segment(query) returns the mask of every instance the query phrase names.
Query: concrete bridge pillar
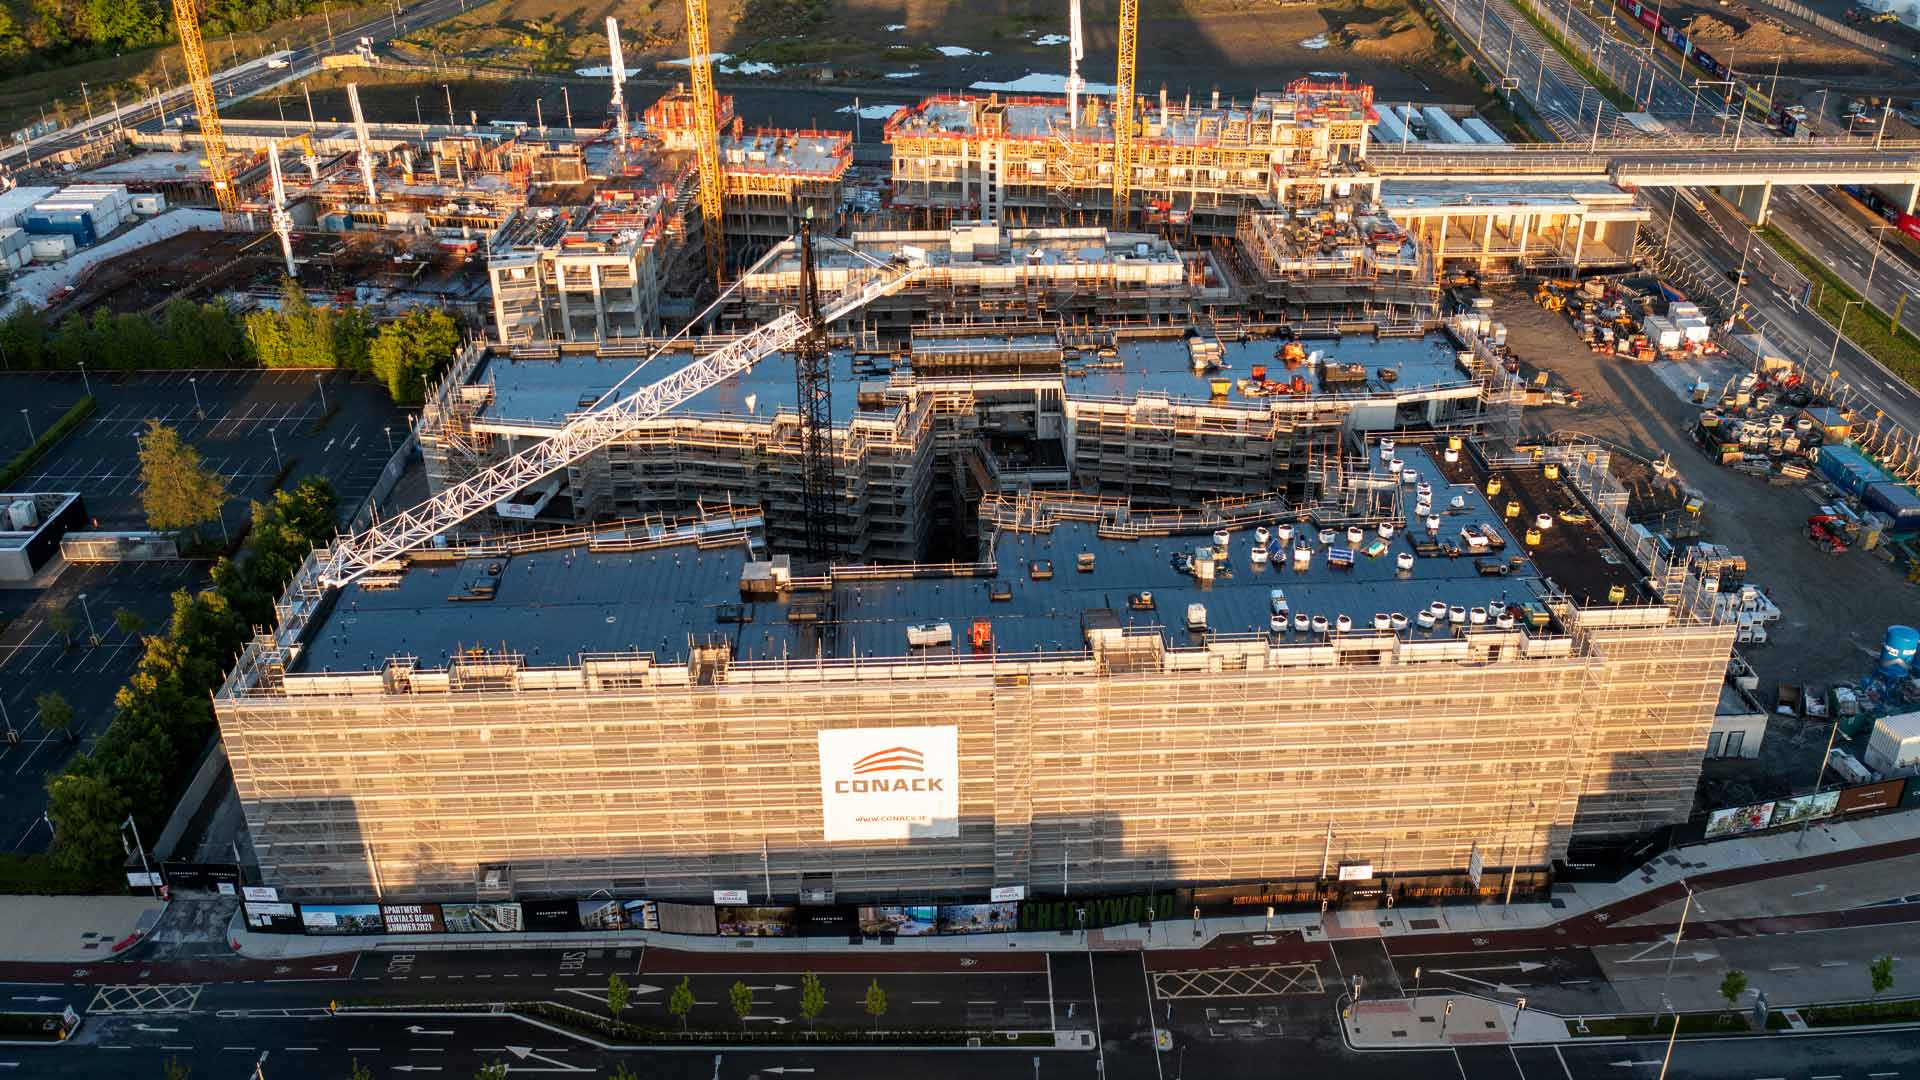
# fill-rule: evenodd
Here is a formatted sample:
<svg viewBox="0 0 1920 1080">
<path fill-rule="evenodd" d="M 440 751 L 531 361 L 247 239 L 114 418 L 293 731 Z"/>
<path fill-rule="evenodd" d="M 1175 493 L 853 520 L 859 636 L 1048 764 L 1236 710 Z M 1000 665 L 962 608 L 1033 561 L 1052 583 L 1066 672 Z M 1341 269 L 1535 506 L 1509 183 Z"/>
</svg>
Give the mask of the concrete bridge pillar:
<svg viewBox="0 0 1920 1080">
<path fill-rule="evenodd" d="M 1722 188 L 1722 194 L 1735 204 L 1755 227 L 1766 225 L 1774 182 L 1768 181 L 1758 185 L 1733 186 Z"/>
</svg>

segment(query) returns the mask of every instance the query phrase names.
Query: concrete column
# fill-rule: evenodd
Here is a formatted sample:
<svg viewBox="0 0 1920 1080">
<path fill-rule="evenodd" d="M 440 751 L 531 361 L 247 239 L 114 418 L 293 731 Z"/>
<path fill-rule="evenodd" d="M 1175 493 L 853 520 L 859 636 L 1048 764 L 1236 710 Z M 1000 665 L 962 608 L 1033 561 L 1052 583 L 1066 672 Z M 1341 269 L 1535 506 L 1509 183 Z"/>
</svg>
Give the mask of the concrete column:
<svg viewBox="0 0 1920 1080">
<path fill-rule="evenodd" d="M 562 264 L 556 261 L 550 265 L 554 275 L 555 284 L 560 310 L 560 324 L 561 332 L 559 336 L 561 340 L 573 340 L 565 275 Z"/>
<path fill-rule="evenodd" d="M 1773 184 L 1770 180 L 1760 185 L 1737 188 L 1736 204 L 1751 223 L 1757 227 L 1766 224 Z"/>
<path fill-rule="evenodd" d="M 1530 213 L 1518 216 L 1516 222 L 1517 258 L 1523 259 L 1526 254 L 1528 241 L 1530 240 L 1535 216 Z"/>
<path fill-rule="evenodd" d="M 1578 267 L 1582 256 L 1586 231 L 1586 223 L 1583 217 L 1570 217 L 1569 222 L 1576 230 L 1576 235 L 1572 260 L 1574 267 Z"/>
<path fill-rule="evenodd" d="M 1490 250 L 1494 224 L 1494 215 L 1490 213 L 1485 217 L 1482 233 L 1481 250 L 1483 262 Z"/>
<path fill-rule="evenodd" d="M 607 316 L 606 297 L 603 290 L 600 265 L 596 263 L 590 266 L 590 280 L 593 296 L 596 326 L 596 337 L 603 342 L 607 339 Z"/>
</svg>

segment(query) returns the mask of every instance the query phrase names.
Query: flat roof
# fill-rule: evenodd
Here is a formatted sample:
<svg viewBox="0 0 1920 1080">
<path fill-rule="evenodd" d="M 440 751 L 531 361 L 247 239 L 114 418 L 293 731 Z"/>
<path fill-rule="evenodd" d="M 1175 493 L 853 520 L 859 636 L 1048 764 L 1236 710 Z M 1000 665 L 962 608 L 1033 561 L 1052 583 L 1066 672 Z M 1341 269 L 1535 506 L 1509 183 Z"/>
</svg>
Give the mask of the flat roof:
<svg viewBox="0 0 1920 1080">
<path fill-rule="evenodd" d="M 1390 215 L 1398 211 L 1448 207 L 1471 208 L 1512 206 L 1577 208 L 1599 203 L 1632 204 L 1633 196 L 1607 181 L 1594 179 L 1540 180 L 1515 179 L 1495 181 L 1420 181 L 1386 180 L 1381 183 L 1379 209 Z"/>
<path fill-rule="evenodd" d="M 851 163 L 852 157 L 850 133 L 817 133 L 754 129 L 737 136 L 723 133 L 720 140 L 721 161 L 728 170 L 786 174 L 815 174 L 828 177 L 839 176 Z"/>
<path fill-rule="evenodd" d="M 929 266 L 993 266 L 1103 264 L 1121 261 L 1136 263 L 1150 262 L 1178 266 L 1183 262 L 1180 253 L 1163 238 L 1144 233 L 1118 233 L 1096 228 L 1020 229 L 999 230 L 990 225 L 978 228 L 960 227 L 948 231 L 856 232 L 851 241 L 839 240 L 815 245 L 816 265 L 826 269 L 863 269 L 871 266 L 870 258 L 887 258 L 910 246 L 921 249 Z M 798 249 L 787 241 L 761 270 L 746 279 L 766 274 L 797 273 L 801 266 Z"/>
<path fill-rule="evenodd" d="M 915 656 L 905 636 L 908 625 L 946 621 L 959 651 L 975 618 L 990 620 L 998 652 L 1081 652 L 1088 617 L 1159 636 L 1171 647 L 1199 645 L 1204 636 L 1187 630 L 1188 604 L 1204 604 L 1210 631 L 1232 635 L 1268 632 L 1271 589 L 1283 588 L 1291 613 L 1352 618 L 1357 629 L 1370 629 L 1376 613 L 1412 616 L 1436 602 L 1470 609 L 1534 601 L 1546 591 L 1526 552 L 1477 487 L 1448 481 L 1435 454 L 1422 447 L 1403 447 L 1396 456 L 1433 490 L 1442 540 L 1457 540 L 1465 524 L 1495 531 L 1506 546 L 1486 557 L 1512 561 L 1507 576 L 1482 576 L 1472 555 L 1415 557 L 1411 571 L 1398 570 L 1398 555 L 1411 554 L 1415 483 L 1401 485 L 1399 524 L 1376 557 L 1357 551 L 1351 569 L 1330 566 L 1328 549 L 1348 543 L 1343 529 L 1330 546 L 1301 525 L 1314 551 L 1309 566 L 1253 563 L 1254 530 L 1233 531 L 1219 577 L 1206 584 L 1175 565 L 1176 556 L 1212 542 L 1210 532 L 1129 540 L 1101 538 L 1091 521 L 1062 521 L 1045 533 L 998 532 L 993 543 L 994 572 L 967 576 L 932 570 L 906 575 L 837 567 L 830 588 L 742 597 L 741 574 L 755 554 L 744 540 L 699 551 L 691 544 L 640 552 L 593 552 L 580 548 L 412 566 L 393 587 L 369 587 L 366 579 L 347 585 L 292 667 L 301 672 L 377 670 L 391 656 L 416 656 L 424 669 L 442 668 L 465 647 L 519 653 L 534 667 L 567 665 L 584 652 L 652 652 L 662 664 L 685 661 L 690 642 L 725 636 L 739 659 Z M 492 599 L 463 599 L 472 584 L 493 583 Z M 1052 578 L 1036 579 L 1034 561 L 1051 560 Z M 1150 592 L 1151 609 L 1130 607 L 1129 597 Z M 1447 630 L 1405 630 L 1415 638 L 1446 637 Z M 1090 572 L 1076 569 L 1082 551 L 1096 555 Z M 1008 586 L 1008 600 L 989 598 L 995 581 Z M 818 621 L 794 620 L 794 611 L 817 613 Z M 1280 641 L 1306 641 L 1289 628 Z"/>
<path fill-rule="evenodd" d="M 1121 341 L 1114 361 L 1102 361 L 1090 353 L 1065 362 L 1062 375 L 1035 374 L 979 376 L 1002 386 L 1007 379 L 1062 380 L 1068 399 L 1132 399 L 1142 393 L 1164 395 L 1171 401 L 1265 409 L 1271 400 L 1240 380 L 1250 380 L 1253 366 L 1265 365 L 1267 381 L 1286 382 L 1296 373 L 1307 379 L 1310 395 L 1407 392 L 1468 384 L 1470 376 L 1459 367 L 1457 346 L 1442 332 L 1419 337 L 1311 339 L 1302 342 L 1310 357 L 1318 354 L 1323 362 L 1364 366 L 1365 380 L 1323 388 L 1315 363 L 1291 373 L 1275 355 L 1282 344 L 1277 338 L 1222 342 L 1222 369 L 1196 374 L 1185 339 Z M 481 418 L 556 424 L 583 408 L 582 399 L 604 393 L 641 363 L 638 359 L 568 352 L 553 358 L 516 358 L 494 353 L 475 368 L 472 383 L 493 383 L 494 399 L 480 414 Z M 782 352 L 765 358 L 749 370 L 695 396 L 671 415 L 766 415 L 797 403 L 792 357 Z M 851 413 L 861 383 L 887 383 L 895 368 L 885 361 L 836 349 L 831 356 L 833 414 L 840 423 Z M 687 352 L 662 354 L 623 387 L 626 393 L 691 362 Z M 980 338 L 982 348 L 1004 350 L 1010 338 L 1003 334 Z M 1229 380 L 1224 398 L 1211 393 L 1215 377 Z M 942 386 L 964 377 L 939 374 Z M 896 370 L 910 377 L 910 361 Z M 1118 361 L 1118 369 L 1098 365 Z"/>
<path fill-rule="evenodd" d="M 1219 105 L 1171 99 L 1164 110 L 1152 102 L 1138 112 L 1143 141 L 1188 145 L 1264 145 L 1275 140 L 1259 136 L 1276 128 L 1320 127 L 1332 120 L 1371 120 L 1371 89 L 1356 83 L 1347 87 L 1325 86 L 1302 92 L 1258 93 L 1250 103 Z M 1101 102 L 1091 123 L 1085 115 L 1086 103 L 1099 98 L 1085 97 L 1077 125 L 1070 116 L 1067 96 L 997 95 L 935 96 L 896 113 L 886 126 L 887 136 L 975 135 L 982 109 L 1000 114 L 1005 136 L 1032 139 L 1056 134 L 1076 142 L 1112 142 L 1112 110 Z"/>
<path fill-rule="evenodd" d="M 185 181 L 207 179 L 207 167 L 203 162 L 204 153 L 197 151 L 143 151 L 126 159 L 96 167 L 76 174 L 76 179 L 81 181 L 126 183 L 130 182 Z"/>
</svg>

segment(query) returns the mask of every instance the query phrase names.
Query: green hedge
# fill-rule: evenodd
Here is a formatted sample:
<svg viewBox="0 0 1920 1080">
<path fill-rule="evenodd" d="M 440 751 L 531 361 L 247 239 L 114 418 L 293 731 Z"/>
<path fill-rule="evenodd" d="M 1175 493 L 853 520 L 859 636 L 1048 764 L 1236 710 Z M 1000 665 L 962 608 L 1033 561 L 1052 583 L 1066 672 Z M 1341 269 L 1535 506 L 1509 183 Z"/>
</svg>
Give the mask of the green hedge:
<svg viewBox="0 0 1920 1080">
<path fill-rule="evenodd" d="M 1920 998 L 1800 1008 L 1798 1012 L 1810 1028 L 1920 1021 Z"/>
<path fill-rule="evenodd" d="M 1860 306 L 1861 296 L 1826 265 L 1815 259 L 1774 226 L 1768 225 L 1759 229 L 1759 234 L 1787 261 L 1810 280 L 1822 283 L 1808 299 L 1809 305 L 1831 325 L 1837 327 L 1850 303 L 1859 308 L 1846 315 L 1845 334 L 1909 384 L 1920 386 L 1920 339 L 1904 327 L 1896 327 L 1889 315 L 1875 305 Z"/>
<path fill-rule="evenodd" d="M 0 490 L 5 490 L 28 471 L 36 461 L 95 411 L 96 401 L 91 395 L 82 398 L 48 428 L 27 448 L 0 469 Z"/>
<path fill-rule="evenodd" d="M 1624 1036 L 1628 1037 L 1667 1036 L 1673 1031 L 1674 1021 L 1672 1013 L 1662 1013 L 1655 1015 L 1640 1015 L 1584 1018 L 1585 1030 L 1581 1030 L 1577 1021 L 1566 1021 L 1569 1034 L 1578 1037 Z M 1720 1011 L 1709 1013 L 1687 1013 L 1680 1016 L 1680 1035 L 1693 1035 L 1745 1033 L 1749 1030 L 1743 1011 Z"/>
</svg>

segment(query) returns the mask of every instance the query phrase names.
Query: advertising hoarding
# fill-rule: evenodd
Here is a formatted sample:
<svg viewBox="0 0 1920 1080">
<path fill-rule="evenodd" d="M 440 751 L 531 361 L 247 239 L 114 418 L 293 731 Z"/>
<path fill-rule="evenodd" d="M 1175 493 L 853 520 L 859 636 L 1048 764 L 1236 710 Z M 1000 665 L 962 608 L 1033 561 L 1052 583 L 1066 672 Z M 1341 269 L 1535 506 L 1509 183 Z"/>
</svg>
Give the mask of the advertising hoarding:
<svg viewBox="0 0 1920 1080">
<path fill-rule="evenodd" d="M 1769 827 L 1776 828 L 1824 818 L 1834 813 L 1839 799 L 1838 790 L 1779 800 L 1776 801 Z"/>
<path fill-rule="evenodd" d="M 243 886 L 241 891 L 244 899 L 248 901 L 269 902 L 275 902 L 279 900 L 277 889 L 272 887 L 254 886 Z"/>
<path fill-rule="evenodd" d="M 747 890 L 724 889 L 717 889 L 712 891 L 715 905 L 745 905 L 750 903 L 750 898 Z"/>
<path fill-rule="evenodd" d="M 243 904 L 246 923 L 249 929 L 262 932 L 283 933 L 301 933 L 303 928 L 294 904 L 283 902 L 249 902 Z"/>
<path fill-rule="evenodd" d="M 1338 868 L 1338 881 L 1367 881 L 1373 878 L 1373 865 L 1369 862 L 1362 863 L 1341 863 Z"/>
<path fill-rule="evenodd" d="M 309 935 L 363 935 L 384 933 L 386 928 L 379 904 L 300 904 L 299 910 L 303 928 Z"/>
<path fill-rule="evenodd" d="M 941 934 L 963 934 L 1009 932 L 1018 928 L 1017 902 L 996 903 L 961 905 L 943 905 L 938 908 L 937 932 Z"/>
<path fill-rule="evenodd" d="M 1741 834 L 1767 828 L 1771 820 L 1774 804 L 1770 801 L 1751 805 L 1715 811 L 1709 816 L 1704 835 L 1708 839 Z"/>
<path fill-rule="evenodd" d="M 783 906 L 723 906 L 716 909 L 717 930 L 720 936 L 747 937 L 786 937 L 795 935 L 796 908 Z"/>
<path fill-rule="evenodd" d="M 446 931 L 454 933 L 480 933 L 519 932 L 525 929 L 520 903 L 443 903 L 441 908 Z"/>
<path fill-rule="evenodd" d="M 937 932 L 938 914 L 935 905 L 919 906 L 864 906 L 859 909 L 860 928 L 863 933 L 872 936 L 894 935 L 907 937 L 932 935 Z"/>
<path fill-rule="evenodd" d="M 387 933 L 396 934 L 440 933 L 446 930 L 439 903 L 382 905 L 381 912 Z"/>
<path fill-rule="evenodd" d="M 829 842 L 921 838 L 952 838 L 958 836 L 958 745 L 955 725 L 878 728 L 850 728 L 818 731 L 818 750 L 825 840 Z"/>
<path fill-rule="evenodd" d="M 528 932 L 569 932 L 579 929 L 577 900 L 524 900 L 519 903 Z"/>
<path fill-rule="evenodd" d="M 1893 808 L 1900 804 L 1904 779 L 1841 789 L 1834 814 L 1848 814 Z"/>
</svg>

